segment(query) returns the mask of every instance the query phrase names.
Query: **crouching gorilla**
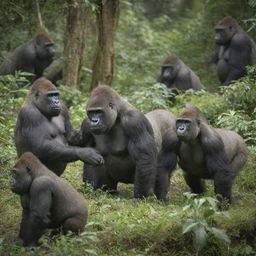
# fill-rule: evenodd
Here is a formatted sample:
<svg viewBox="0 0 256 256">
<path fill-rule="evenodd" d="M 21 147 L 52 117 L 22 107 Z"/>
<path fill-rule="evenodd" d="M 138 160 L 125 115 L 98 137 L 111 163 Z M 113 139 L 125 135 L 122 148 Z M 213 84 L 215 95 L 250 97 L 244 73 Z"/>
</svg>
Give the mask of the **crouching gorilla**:
<svg viewBox="0 0 256 256">
<path fill-rule="evenodd" d="M 163 63 L 161 67 L 161 72 L 158 78 L 157 77 L 157 81 L 164 84 L 169 88 L 176 88 L 180 90 L 186 90 L 190 89 L 199 90 L 204 89 L 204 86 L 202 85 L 200 80 L 198 76 L 182 61 L 176 56 L 175 55 L 171 55 L 166 58 Z"/>
<path fill-rule="evenodd" d="M 216 64 L 218 77 L 223 86 L 227 86 L 234 80 L 238 79 L 246 74 L 246 65 L 252 65 L 256 63 L 256 46 L 254 42 L 247 34 L 238 24 L 235 19 L 230 17 L 226 17 L 219 22 L 215 28 L 216 32 L 215 36 L 215 40 L 217 48 L 210 60 L 209 63 L 213 63 Z"/>
<path fill-rule="evenodd" d="M 159 167 L 158 172 L 166 175 L 170 175 L 174 169 L 170 169 L 169 166 L 175 166 L 177 156 L 179 159 L 179 164 L 184 172 L 184 177 L 187 184 L 191 189 L 193 193 L 199 194 L 204 192 L 204 184 L 202 179 L 213 179 L 214 183 L 215 193 L 221 195 L 231 203 L 231 188 L 233 180 L 245 163 L 247 158 L 247 151 L 246 146 L 242 138 L 236 133 L 230 130 L 213 128 L 208 124 L 201 111 L 195 107 L 189 107 L 176 119 L 176 131 L 175 135 L 171 129 L 165 135 L 162 149 L 159 155 Z M 168 186 L 168 182 L 164 183 Z"/>
<path fill-rule="evenodd" d="M 42 76 L 44 69 L 51 64 L 55 55 L 54 43 L 52 41 L 46 33 L 39 33 L 32 39 L 19 47 L 1 64 L 0 69 L 0 75 L 14 74 L 18 70 L 35 74 L 34 78 L 30 76 L 27 78 L 32 81 Z"/>
<path fill-rule="evenodd" d="M 77 232 L 82 231 L 87 220 L 88 213 L 84 198 L 72 187 L 44 166 L 35 155 L 26 151 L 16 163 L 12 171 L 12 175 L 10 182 L 11 190 L 21 196 L 22 214 L 22 218 L 20 227 L 19 238 L 24 246 L 33 246 L 37 245 L 37 242 L 47 228 L 57 229 L 61 227 L 65 233 L 68 231 Z"/>
<path fill-rule="evenodd" d="M 154 187 L 156 177 L 157 151 L 161 148 L 162 136 L 167 130 L 175 127 L 175 117 L 167 111 L 163 110 L 152 111 L 146 115 L 143 114 L 122 98 L 113 90 L 107 86 L 99 86 L 93 90 L 87 104 L 87 111 L 88 119 L 85 119 L 82 125 L 82 131 L 85 145 L 89 145 L 95 148 L 104 158 L 105 165 L 98 167 L 93 167 L 86 164 L 84 167 L 84 173 L 83 180 L 92 184 L 94 189 L 101 188 L 109 191 L 116 192 L 118 182 L 129 183 L 134 184 L 134 200 L 149 196 L 150 189 Z M 155 189 L 156 196 L 159 197 L 158 192 L 162 182 L 157 182 Z"/>
<path fill-rule="evenodd" d="M 75 146 L 80 144 L 81 137 L 79 132 L 72 128 L 69 118 L 68 112 L 64 104 L 59 99 L 59 93 L 56 87 L 48 80 L 44 78 L 40 78 L 35 81 L 32 86 L 27 100 L 21 109 L 18 116 L 15 129 L 15 143 L 18 156 L 20 156 L 25 152 L 33 152 L 47 167 L 58 175 L 62 174 L 66 167 L 67 163 L 79 160 L 92 164 L 103 164 L 103 158 L 91 148 L 83 148 Z"/>
</svg>

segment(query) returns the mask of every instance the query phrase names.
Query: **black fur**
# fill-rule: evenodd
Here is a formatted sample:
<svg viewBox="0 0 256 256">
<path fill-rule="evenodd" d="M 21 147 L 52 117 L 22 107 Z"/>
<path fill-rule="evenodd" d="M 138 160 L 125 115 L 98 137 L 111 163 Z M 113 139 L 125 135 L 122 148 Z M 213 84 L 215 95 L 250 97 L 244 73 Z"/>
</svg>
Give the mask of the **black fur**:
<svg viewBox="0 0 256 256">
<path fill-rule="evenodd" d="M 82 148 L 76 146 L 81 144 L 81 134 L 76 130 L 72 128 L 67 110 L 64 104 L 60 102 L 60 107 L 61 109 L 59 114 L 55 116 L 45 116 L 41 109 L 47 108 L 47 102 L 39 109 L 35 104 L 35 94 L 32 90 L 39 87 L 41 83 L 46 83 L 47 85 L 54 86 L 47 80 L 42 78 L 35 81 L 31 88 L 30 94 L 28 100 L 19 112 L 15 129 L 15 143 L 18 156 L 20 156 L 25 152 L 29 151 L 34 153 L 50 170 L 54 171 L 57 175 L 61 175 L 65 169 L 68 162 L 80 160 L 93 164 L 100 164 L 103 160 L 101 156 L 96 153 L 92 148 Z M 39 97 L 45 97 L 45 93 L 41 93 Z M 55 86 L 53 88 L 57 90 Z"/>
<path fill-rule="evenodd" d="M 175 167 L 175 156 L 179 158 L 179 166 L 183 169 L 186 182 L 194 193 L 203 193 L 205 189 L 203 179 L 213 179 L 214 181 L 215 193 L 223 196 L 221 197 L 228 199 L 231 203 L 231 189 L 233 180 L 245 163 L 247 156 L 247 152 L 245 144 L 242 138 L 234 132 L 222 129 L 215 129 L 208 125 L 201 112 L 197 107 L 189 107 L 183 112 L 179 118 L 179 123 L 184 117 L 184 122 L 191 122 L 189 126 L 186 126 L 187 131 L 177 128 L 176 132 L 178 137 L 178 144 L 172 131 L 169 131 L 169 135 L 165 136 L 165 141 L 163 145 L 161 153 L 158 159 L 158 164 L 160 171 L 166 164 L 166 159 L 170 158 L 172 168 L 166 169 L 165 173 L 171 173 Z M 169 180 L 169 175 L 166 179 L 166 184 Z"/>
<path fill-rule="evenodd" d="M 24 246 L 33 246 L 37 245 L 39 239 L 47 228 L 51 228 L 56 229 L 62 227 L 65 234 L 68 231 L 78 232 L 82 231 L 87 219 L 87 207 L 84 198 L 82 197 L 69 185 L 44 166 L 32 153 L 27 152 L 17 161 L 12 171 L 12 176 L 10 182 L 12 191 L 21 196 L 22 214 L 22 218 L 20 226 L 19 238 L 22 242 Z"/>
<path fill-rule="evenodd" d="M 151 112 L 145 115 L 139 111 L 123 99 L 114 91 L 109 86 L 98 86 L 93 92 L 87 103 L 87 110 L 89 118 L 84 121 L 81 128 L 84 145 L 94 147 L 104 158 L 105 163 L 104 166 L 96 168 L 86 164 L 84 167 L 84 173 L 83 180 L 92 184 L 94 189 L 101 188 L 116 194 L 118 182 L 129 183 L 134 184 L 134 199 L 140 199 L 149 195 L 151 190 L 153 190 L 156 177 L 157 163 L 157 148 L 162 141 L 162 135 L 171 125 L 170 120 L 173 120 L 173 116 L 167 111 L 161 110 Z M 158 183 L 160 187 L 163 184 Z"/>
<path fill-rule="evenodd" d="M 216 64 L 218 77 L 223 86 L 227 86 L 233 81 L 238 79 L 246 74 L 246 65 L 252 65 L 256 63 L 256 47 L 254 42 L 247 34 L 237 23 L 233 18 L 225 17 L 216 27 L 216 40 L 217 48 L 213 55 L 208 62 Z M 226 33 L 224 35 L 219 33 L 218 30 L 221 30 Z"/>
</svg>

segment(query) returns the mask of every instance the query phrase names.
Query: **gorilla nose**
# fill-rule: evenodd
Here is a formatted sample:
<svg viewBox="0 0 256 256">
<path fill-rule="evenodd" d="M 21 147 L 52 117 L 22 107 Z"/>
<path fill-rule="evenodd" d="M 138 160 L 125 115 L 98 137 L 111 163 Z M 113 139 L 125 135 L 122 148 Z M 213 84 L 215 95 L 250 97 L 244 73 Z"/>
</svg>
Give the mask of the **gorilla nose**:
<svg viewBox="0 0 256 256">
<path fill-rule="evenodd" d="M 100 120 L 97 118 L 92 118 L 91 121 L 91 125 L 94 126 L 98 125 Z"/>
<path fill-rule="evenodd" d="M 178 126 L 177 133 L 179 134 L 183 134 L 185 131 L 185 127 L 183 126 L 179 127 Z"/>
</svg>

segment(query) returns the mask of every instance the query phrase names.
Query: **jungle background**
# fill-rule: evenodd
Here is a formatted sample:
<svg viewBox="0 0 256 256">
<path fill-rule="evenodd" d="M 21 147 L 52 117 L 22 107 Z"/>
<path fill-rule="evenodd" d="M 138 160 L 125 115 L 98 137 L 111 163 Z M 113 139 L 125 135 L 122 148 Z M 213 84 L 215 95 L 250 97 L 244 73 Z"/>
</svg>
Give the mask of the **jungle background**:
<svg viewBox="0 0 256 256">
<path fill-rule="evenodd" d="M 18 112 L 25 100 L 29 87 L 18 89 L 17 84 L 24 79 L 19 71 L 13 76 L 0 77 L 0 251 L 0 255 L 162 255 L 180 256 L 193 255 L 229 255 L 256 255 L 256 194 L 256 110 L 256 67 L 248 67 L 248 75 L 226 88 L 221 88 L 217 79 L 214 66 L 207 67 L 207 60 L 214 48 L 214 27 L 219 20 L 226 16 L 232 16 L 255 41 L 256 17 L 256 0 L 238 0 L 234 1 L 218 0 L 126 0 L 91 1 L 87 0 L 40 0 L 36 1 L 22 0 L 0 1 L 0 62 L 11 51 L 32 37 L 42 28 L 47 31 L 55 43 L 61 56 L 58 60 L 64 68 L 64 78 L 59 83 L 61 99 L 68 105 L 73 126 L 78 129 L 85 116 L 85 105 L 90 92 L 98 81 L 102 81 L 111 86 L 126 99 L 144 113 L 159 108 L 166 109 L 178 115 L 188 103 L 198 106 L 204 113 L 210 124 L 216 127 L 224 127 L 238 132 L 246 141 L 249 151 L 248 162 L 235 181 L 233 188 L 235 203 L 225 212 L 220 212 L 214 199 L 212 182 L 207 182 L 207 192 L 204 198 L 184 193 L 189 191 L 183 179 L 181 170 L 177 170 L 172 178 L 168 204 L 158 202 L 153 196 L 136 204 L 131 201 L 133 186 L 120 184 L 118 188 L 120 192 L 118 196 L 112 196 L 100 191 L 94 191 L 82 183 L 82 162 L 70 163 L 62 176 L 85 197 L 89 206 L 89 218 L 85 231 L 80 236 L 60 235 L 50 238 L 48 233 L 41 238 L 42 245 L 37 248 L 25 249 L 13 243 L 13 238 L 18 235 L 21 213 L 19 197 L 10 192 L 9 186 L 10 170 L 17 158 L 13 138 L 14 127 Z M 207 90 L 196 92 L 189 91 L 178 95 L 174 101 L 168 101 L 169 92 L 165 86 L 156 83 L 156 78 L 160 71 L 160 65 L 163 59 L 170 54 L 177 54 L 199 77 Z M 112 2 L 112 11 L 104 23 L 100 23 L 99 15 L 103 13 L 106 2 Z M 111 52 L 111 67 L 102 67 L 97 60 L 101 54 L 107 56 Z M 113 30 L 110 38 L 100 38 L 100 31 L 108 26 Z M 66 58 L 73 49 L 78 49 L 70 59 Z M 80 39 L 77 46 L 74 38 L 74 32 Z M 68 26 L 70 21 L 75 21 L 73 30 Z M 101 45 L 110 41 L 108 48 Z"/>
</svg>

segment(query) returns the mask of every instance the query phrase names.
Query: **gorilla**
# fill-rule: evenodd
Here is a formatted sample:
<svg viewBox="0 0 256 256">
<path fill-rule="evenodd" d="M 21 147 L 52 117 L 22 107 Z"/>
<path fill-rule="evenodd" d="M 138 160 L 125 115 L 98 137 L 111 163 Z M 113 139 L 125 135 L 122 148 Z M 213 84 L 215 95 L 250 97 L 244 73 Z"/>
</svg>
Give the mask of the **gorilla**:
<svg viewBox="0 0 256 256">
<path fill-rule="evenodd" d="M 238 24 L 235 19 L 230 17 L 226 17 L 219 22 L 215 28 L 216 32 L 215 37 L 215 41 L 217 48 L 214 54 L 210 59 L 209 64 L 213 63 L 216 64 L 218 77 L 223 86 L 227 86 L 234 80 L 238 79 L 246 74 L 246 65 L 252 65 L 256 63 L 256 46 L 254 42 L 247 34 Z"/>
<path fill-rule="evenodd" d="M 91 148 L 84 148 L 78 147 L 81 139 L 81 136 L 79 132 L 72 128 L 67 110 L 64 104 L 59 99 L 59 93 L 56 87 L 48 80 L 44 78 L 39 78 L 33 83 L 27 100 L 19 112 L 15 129 L 15 143 L 18 156 L 21 156 L 23 153 L 28 151 L 34 153 L 47 167 L 58 175 L 62 174 L 66 167 L 67 163 L 79 160 L 92 164 L 103 164 L 103 158 Z"/>
<path fill-rule="evenodd" d="M 28 78 L 31 82 L 38 78 L 42 76 L 44 69 L 52 63 L 55 53 L 54 44 L 47 34 L 42 32 L 38 34 L 32 39 L 14 50 L 14 52 L 1 64 L 0 69 L 0 74 L 3 75 L 11 74 L 15 74 L 15 71 L 19 70 L 25 72 L 29 72 L 35 74 L 35 76 L 29 76 Z"/>
<path fill-rule="evenodd" d="M 25 152 L 16 163 L 13 169 L 11 170 L 12 174 L 10 181 L 11 190 L 16 194 L 20 195 L 22 208 L 22 217 L 18 241 L 22 242 L 24 246 L 33 246 L 37 245 L 38 240 L 47 228 L 57 229 L 62 227 L 64 234 L 68 231 L 77 232 L 82 231 L 87 220 L 88 212 L 84 198 L 72 187 L 62 179 L 45 167 L 34 154 L 30 152 Z"/>
<path fill-rule="evenodd" d="M 157 153 L 161 146 L 163 134 L 169 129 L 175 128 L 175 116 L 164 110 L 157 110 L 150 112 L 146 115 L 143 114 L 129 103 L 123 99 L 121 96 L 108 86 L 98 86 L 92 92 L 86 107 L 88 118 L 83 121 L 81 129 L 83 137 L 83 144 L 94 147 L 104 158 L 104 166 L 94 167 L 87 164 L 84 167 L 83 181 L 93 184 L 94 189 L 102 188 L 104 190 L 114 193 L 117 191 L 117 186 L 118 182 L 134 184 L 134 199 L 135 201 L 148 196 L 154 187 L 156 196 L 160 199 L 159 188 L 161 185 L 161 179 L 157 177 Z"/>
<path fill-rule="evenodd" d="M 246 146 L 242 138 L 236 133 L 230 130 L 213 128 L 208 124 L 201 111 L 196 107 L 190 106 L 176 119 L 176 133 L 170 130 L 165 134 L 162 148 L 158 160 L 158 172 L 163 173 L 169 178 L 175 167 L 178 156 L 179 161 L 179 165 L 184 172 L 184 177 L 187 184 L 191 189 L 193 193 L 199 194 L 204 192 L 204 184 L 202 179 L 213 179 L 214 183 L 215 193 L 221 195 L 231 203 L 231 188 L 233 180 L 245 163 L 247 158 L 247 151 Z M 169 187 L 169 180 L 164 184 Z M 162 189 L 166 191 L 167 187 Z"/>
<path fill-rule="evenodd" d="M 157 79 L 157 81 L 164 84 L 169 88 L 176 88 L 180 90 L 186 90 L 190 89 L 199 90 L 204 89 L 204 86 L 202 85 L 200 80 L 198 76 L 182 61 L 176 56 L 175 55 L 171 55 L 166 58 L 163 63 L 161 67 L 161 73 Z"/>
</svg>

